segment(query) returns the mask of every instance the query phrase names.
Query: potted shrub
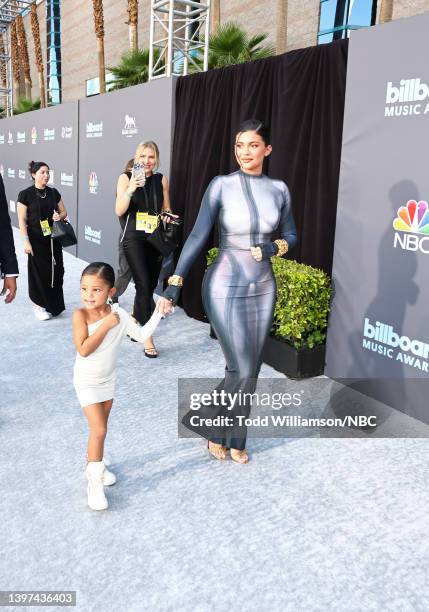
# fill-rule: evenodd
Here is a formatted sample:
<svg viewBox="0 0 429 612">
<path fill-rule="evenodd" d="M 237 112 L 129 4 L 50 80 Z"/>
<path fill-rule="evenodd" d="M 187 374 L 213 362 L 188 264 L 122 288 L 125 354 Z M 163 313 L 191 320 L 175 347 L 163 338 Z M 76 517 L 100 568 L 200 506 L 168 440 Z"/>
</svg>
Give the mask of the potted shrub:
<svg viewBox="0 0 429 612">
<path fill-rule="evenodd" d="M 325 362 L 325 345 L 332 290 L 331 279 L 324 271 L 290 260 L 279 258 L 272 258 L 273 271 L 277 282 L 277 297 L 271 333 L 265 345 L 263 357 L 264 362 L 292 378 L 304 378 L 323 374 Z M 217 256 L 217 248 L 210 250 L 207 256 L 207 266 L 211 265 Z M 211 330 L 211 336 L 215 336 Z"/>
</svg>

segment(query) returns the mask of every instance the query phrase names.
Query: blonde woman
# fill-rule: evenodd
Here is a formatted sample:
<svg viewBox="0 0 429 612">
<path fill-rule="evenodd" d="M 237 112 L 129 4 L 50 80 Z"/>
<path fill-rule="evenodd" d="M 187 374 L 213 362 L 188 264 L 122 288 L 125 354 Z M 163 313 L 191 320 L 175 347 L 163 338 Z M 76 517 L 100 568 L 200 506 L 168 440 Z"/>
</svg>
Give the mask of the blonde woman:
<svg viewBox="0 0 429 612">
<path fill-rule="evenodd" d="M 157 285 L 163 256 L 147 241 L 150 229 L 150 216 L 159 214 L 163 212 L 171 212 L 170 208 L 168 178 L 157 171 L 159 164 L 159 149 L 154 141 L 146 141 L 139 144 L 135 153 L 133 170 L 122 173 L 119 177 L 117 185 L 117 195 L 115 208 L 116 214 L 120 217 L 121 225 L 124 229 L 121 238 L 125 256 L 130 267 L 136 290 L 134 304 L 133 315 L 137 322 L 143 325 L 149 320 L 155 307 L 153 293 Z M 155 359 L 158 355 L 151 336 L 144 342 L 144 352 L 147 357 Z"/>
</svg>

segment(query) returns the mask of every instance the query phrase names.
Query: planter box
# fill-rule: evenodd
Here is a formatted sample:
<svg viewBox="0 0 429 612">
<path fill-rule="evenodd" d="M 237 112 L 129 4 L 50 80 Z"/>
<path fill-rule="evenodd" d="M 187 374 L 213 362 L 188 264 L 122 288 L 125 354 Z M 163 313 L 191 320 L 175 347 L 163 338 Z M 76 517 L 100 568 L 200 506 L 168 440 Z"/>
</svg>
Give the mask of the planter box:
<svg viewBox="0 0 429 612">
<path fill-rule="evenodd" d="M 263 352 L 263 360 L 266 364 L 283 373 L 290 378 L 298 379 L 318 376 L 324 374 L 325 362 L 325 354 L 326 344 L 319 345 L 311 349 L 307 348 L 297 349 L 292 346 L 286 341 L 270 336 L 267 339 Z M 216 339 L 216 334 L 210 325 L 210 337 Z"/>
<path fill-rule="evenodd" d="M 263 353 L 263 361 L 275 369 L 283 373 L 290 378 L 294 378 L 298 379 L 318 376 L 324 374 L 325 362 L 325 354 L 326 344 L 319 345 L 311 349 L 309 348 L 296 349 L 286 341 L 275 337 L 269 336 L 266 342 Z"/>
</svg>

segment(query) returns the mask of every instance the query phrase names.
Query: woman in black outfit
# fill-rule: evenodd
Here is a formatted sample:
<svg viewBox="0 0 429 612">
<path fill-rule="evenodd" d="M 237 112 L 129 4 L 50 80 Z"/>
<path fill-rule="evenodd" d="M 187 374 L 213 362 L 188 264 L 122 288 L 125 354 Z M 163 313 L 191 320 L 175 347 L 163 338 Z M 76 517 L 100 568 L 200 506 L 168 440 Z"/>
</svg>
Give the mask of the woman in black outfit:
<svg viewBox="0 0 429 612">
<path fill-rule="evenodd" d="M 29 171 L 34 181 L 33 185 L 19 193 L 17 203 L 17 211 L 20 229 L 24 242 L 24 250 L 28 255 L 28 275 L 29 297 L 33 303 L 35 316 L 39 320 L 47 320 L 60 314 L 65 308 L 63 290 L 63 277 L 64 273 L 62 247 L 60 243 L 52 239 L 52 229 L 53 221 L 61 220 L 68 216 L 60 194 L 56 189 L 48 186 L 49 176 L 49 166 L 44 162 L 37 162 L 31 161 L 29 167 Z"/>
<path fill-rule="evenodd" d="M 122 242 L 125 255 L 130 267 L 136 290 L 133 313 L 134 317 L 142 326 L 148 321 L 155 307 L 153 293 L 157 285 L 162 262 L 162 255 L 147 241 L 149 229 L 143 214 L 155 215 L 165 212 L 171 212 L 170 206 L 167 177 L 155 171 L 159 164 L 159 151 L 157 145 L 152 141 L 147 141 L 138 145 L 134 160 L 135 165 L 135 170 L 121 174 L 118 179 L 116 204 L 115 209 L 123 227 Z M 144 344 L 144 352 L 147 357 L 154 358 L 158 355 L 151 337 Z"/>
</svg>

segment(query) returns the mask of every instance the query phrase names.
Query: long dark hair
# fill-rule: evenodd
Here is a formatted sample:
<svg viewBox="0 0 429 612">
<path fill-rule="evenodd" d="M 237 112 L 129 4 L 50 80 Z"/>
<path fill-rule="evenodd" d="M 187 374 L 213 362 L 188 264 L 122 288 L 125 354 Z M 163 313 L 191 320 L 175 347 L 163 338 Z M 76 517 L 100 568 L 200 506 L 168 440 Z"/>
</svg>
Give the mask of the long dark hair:
<svg viewBox="0 0 429 612">
<path fill-rule="evenodd" d="M 29 164 L 28 168 L 31 176 L 34 181 L 33 173 L 34 175 L 40 168 L 45 166 L 49 169 L 49 165 L 46 163 L 42 161 L 30 161 Z"/>
<path fill-rule="evenodd" d="M 241 122 L 235 135 L 235 137 L 240 134 L 247 131 L 255 131 L 259 135 L 260 135 L 266 146 L 271 145 L 270 131 L 268 127 L 263 124 L 260 120 L 256 119 L 249 119 Z"/>
<path fill-rule="evenodd" d="M 112 287 L 115 285 L 115 274 L 113 269 L 111 265 L 107 263 L 103 262 L 93 262 L 88 265 L 83 271 L 81 277 L 81 281 L 84 276 L 94 275 L 102 279 Z"/>
</svg>

